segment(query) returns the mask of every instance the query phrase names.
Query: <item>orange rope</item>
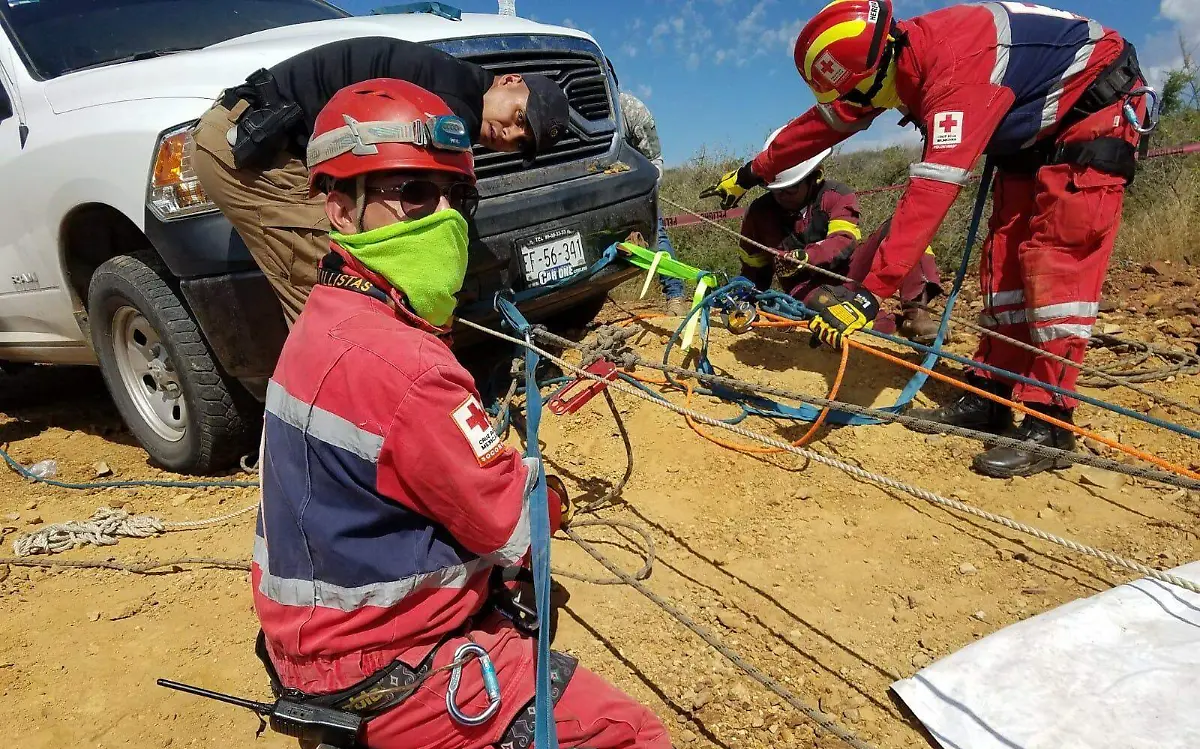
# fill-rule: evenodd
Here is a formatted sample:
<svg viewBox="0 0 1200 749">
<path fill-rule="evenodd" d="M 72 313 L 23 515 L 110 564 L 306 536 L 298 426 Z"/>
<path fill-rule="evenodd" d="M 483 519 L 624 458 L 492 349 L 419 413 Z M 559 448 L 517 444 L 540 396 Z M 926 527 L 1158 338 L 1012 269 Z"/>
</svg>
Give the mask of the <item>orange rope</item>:
<svg viewBox="0 0 1200 749">
<path fill-rule="evenodd" d="M 1028 416 L 1034 417 L 1083 437 L 1088 438 L 1136 458 L 1182 476 L 1200 480 L 1200 474 L 1134 448 L 1127 446 L 1086 429 L 1060 420 L 1034 410 L 1022 404 L 974 387 L 967 383 L 918 365 L 846 337 L 849 346 L 866 352 L 884 360 L 931 377 L 997 403 L 1014 409 Z M 767 313 L 762 313 L 766 320 L 761 326 L 775 328 L 806 327 L 805 323 L 791 320 Z"/>
<path fill-rule="evenodd" d="M 705 430 L 686 413 L 685 418 L 690 427 L 700 436 L 722 447 L 748 454 L 776 454 L 788 451 L 779 448 L 770 447 L 764 448 L 742 445 L 724 440 Z M 805 434 L 790 444 L 794 447 L 803 447 L 814 437 L 826 419 L 830 411 L 830 407 L 826 406 Z M 840 364 L 834 382 L 826 399 L 835 400 L 840 389 L 848 365 L 849 349 L 843 346 Z M 686 395 L 685 406 L 690 409 L 694 390 L 690 382 L 685 382 Z"/>
</svg>

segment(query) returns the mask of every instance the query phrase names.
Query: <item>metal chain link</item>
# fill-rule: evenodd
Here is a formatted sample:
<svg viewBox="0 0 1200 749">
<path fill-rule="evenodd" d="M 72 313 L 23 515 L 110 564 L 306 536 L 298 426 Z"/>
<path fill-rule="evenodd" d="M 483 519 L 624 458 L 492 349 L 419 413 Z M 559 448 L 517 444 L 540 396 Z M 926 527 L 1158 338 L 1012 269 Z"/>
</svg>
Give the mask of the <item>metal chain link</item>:
<svg viewBox="0 0 1200 749">
<path fill-rule="evenodd" d="M 1165 394 L 1156 393 L 1135 383 L 1091 366 L 1051 353 L 959 317 L 951 318 L 957 324 L 1025 351 L 1054 361 L 1115 385 L 1124 387 L 1157 401 L 1183 409 L 1200 416 L 1200 408 L 1189 404 Z M 824 268 L 797 260 L 700 214 L 668 198 L 660 196 L 662 200 L 751 245 L 763 250 L 784 261 L 792 263 L 801 268 L 821 274 L 844 283 L 857 283 L 853 279 Z M 911 301 L 912 306 L 940 316 L 943 311 L 935 307 Z"/>
<path fill-rule="evenodd" d="M 1172 574 L 1151 568 L 1108 552 L 1088 546 L 1054 535 L 1003 516 L 982 510 L 957 500 L 949 499 L 929 491 L 790 444 L 720 420 L 670 402 L 658 399 L 620 381 L 609 381 L 575 366 L 527 341 L 513 337 L 467 320 L 460 321 L 479 331 L 531 350 L 577 376 L 599 382 L 607 382 L 609 387 L 655 404 L 696 421 L 757 441 L 881 486 L 898 490 L 923 500 L 971 515 L 1079 553 L 1097 558 L 1110 564 L 1200 594 L 1200 585 Z"/>
<path fill-rule="evenodd" d="M 637 355 L 636 364 L 643 367 L 697 380 L 704 383 L 718 385 L 745 393 L 767 395 L 802 402 L 816 407 L 832 409 L 916 428 L 925 433 L 945 434 L 977 440 L 989 445 L 1017 449 L 1039 455 L 1065 460 L 1075 464 L 1088 466 L 1181 488 L 1200 490 L 1200 481 L 1158 470 L 1139 466 L 1133 466 L 1109 459 L 1036 444 L 993 434 L 945 424 L 887 411 L 795 392 L 771 386 L 751 384 L 737 379 L 703 373 L 677 366 L 655 362 Z M 535 327 L 533 333 L 535 337 L 566 348 L 578 348 L 579 344 Z"/>
</svg>

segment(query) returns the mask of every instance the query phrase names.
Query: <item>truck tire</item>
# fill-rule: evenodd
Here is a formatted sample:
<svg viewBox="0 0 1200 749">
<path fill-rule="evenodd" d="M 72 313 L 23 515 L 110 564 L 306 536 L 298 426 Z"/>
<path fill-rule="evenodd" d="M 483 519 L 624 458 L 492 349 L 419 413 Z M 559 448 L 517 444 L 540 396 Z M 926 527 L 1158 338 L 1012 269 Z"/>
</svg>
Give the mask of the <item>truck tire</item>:
<svg viewBox="0 0 1200 749">
<path fill-rule="evenodd" d="M 126 425 L 155 462 L 174 472 L 202 475 L 230 468 L 258 442 L 254 434 L 260 426 L 261 409 L 237 381 L 225 375 L 217 364 L 197 324 L 172 283 L 172 278 L 153 253 L 117 256 L 101 264 L 90 280 L 88 296 L 88 311 L 92 342 L 108 389 Z"/>
</svg>

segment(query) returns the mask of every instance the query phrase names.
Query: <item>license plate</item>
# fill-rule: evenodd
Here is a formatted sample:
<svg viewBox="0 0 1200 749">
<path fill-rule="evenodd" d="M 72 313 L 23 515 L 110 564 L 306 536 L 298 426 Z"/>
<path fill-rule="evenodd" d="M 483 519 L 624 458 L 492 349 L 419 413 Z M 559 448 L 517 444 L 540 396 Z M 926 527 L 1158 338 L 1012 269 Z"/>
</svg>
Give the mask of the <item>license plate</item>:
<svg viewBox="0 0 1200 749">
<path fill-rule="evenodd" d="M 554 283 L 585 269 L 587 265 L 582 239 L 579 232 L 569 232 L 550 238 L 546 238 L 521 248 L 524 272 L 527 283 L 531 286 L 540 286 Z"/>
</svg>

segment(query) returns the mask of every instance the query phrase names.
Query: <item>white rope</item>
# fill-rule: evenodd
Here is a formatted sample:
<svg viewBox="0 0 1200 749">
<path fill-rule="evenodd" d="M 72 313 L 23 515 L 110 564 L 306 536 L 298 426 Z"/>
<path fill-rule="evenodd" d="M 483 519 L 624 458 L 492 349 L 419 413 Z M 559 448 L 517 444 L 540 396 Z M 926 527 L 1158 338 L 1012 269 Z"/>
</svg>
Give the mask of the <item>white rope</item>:
<svg viewBox="0 0 1200 749">
<path fill-rule="evenodd" d="M 1057 536 L 1006 517 L 982 510 L 957 500 L 946 498 L 935 493 L 837 460 L 821 454 L 778 440 L 655 397 L 618 380 L 611 382 L 575 366 L 527 341 L 516 338 L 460 317 L 459 322 L 479 331 L 520 346 L 528 348 L 577 376 L 599 382 L 606 382 L 609 387 L 658 405 L 707 425 L 725 430 L 836 469 L 872 483 L 901 491 L 928 502 L 950 508 L 1034 537 L 1084 555 L 1095 557 L 1115 566 L 1200 594 L 1200 585 L 1172 574 L 1151 568 L 1108 552 Z"/>
<path fill-rule="evenodd" d="M 168 522 L 151 515 L 132 515 L 126 510 L 101 506 L 87 521 L 71 521 L 49 525 L 18 537 L 13 542 L 13 552 L 18 558 L 42 554 L 57 554 L 88 545 L 101 546 L 115 545 L 121 537 L 134 538 L 144 538 L 164 533 L 192 530 L 222 523 L 245 514 L 257 508 L 257 503 L 243 509 L 213 518 L 193 521 Z"/>
</svg>

